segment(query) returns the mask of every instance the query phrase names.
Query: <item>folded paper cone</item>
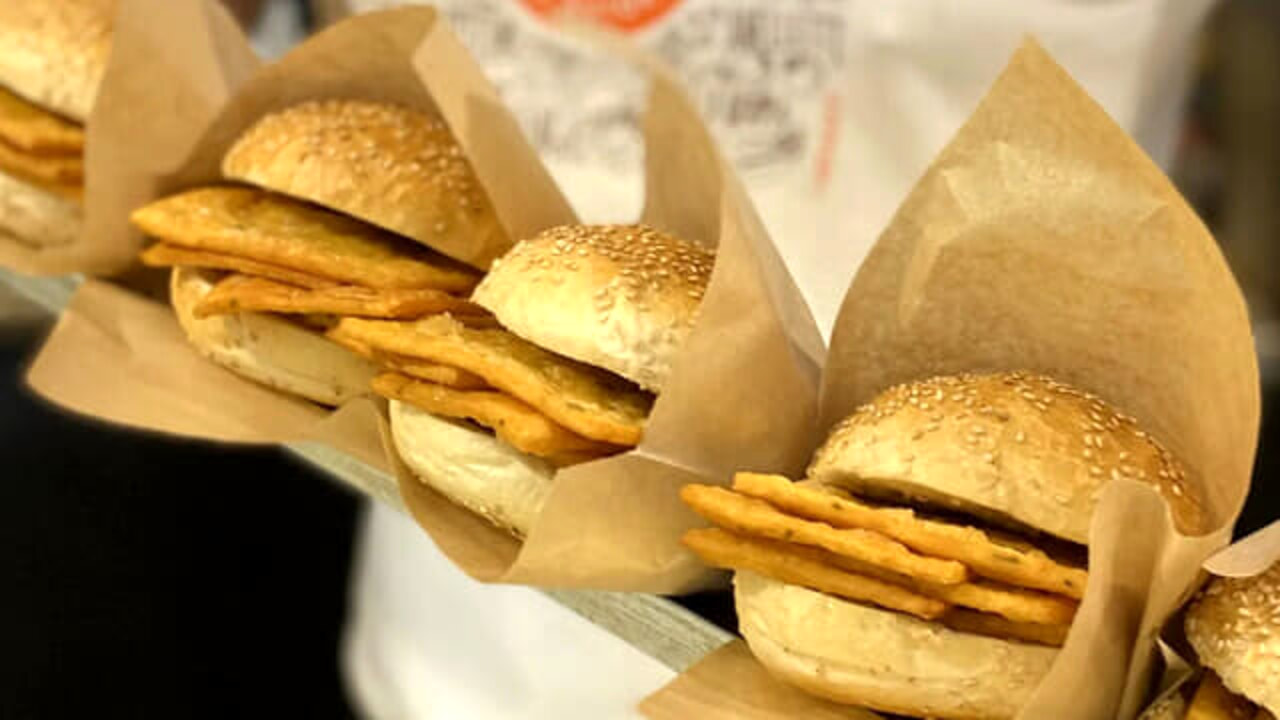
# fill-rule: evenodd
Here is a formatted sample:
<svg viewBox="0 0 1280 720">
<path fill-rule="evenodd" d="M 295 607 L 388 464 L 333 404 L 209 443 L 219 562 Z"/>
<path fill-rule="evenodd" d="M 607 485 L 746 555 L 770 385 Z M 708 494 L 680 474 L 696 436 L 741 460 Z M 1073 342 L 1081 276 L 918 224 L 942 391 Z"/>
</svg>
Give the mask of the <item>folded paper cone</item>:
<svg viewBox="0 0 1280 720">
<path fill-rule="evenodd" d="M 1028 42 L 1018 51 L 985 99 L 912 191 L 858 272 L 837 321 L 824 380 L 823 423 L 828 424 L 892 384 L 942 373 L 1024 369 L 1047 374 L 1103 397 L 1161 441 L 1203 486 L 1207 534 L 1181 533 L 1157 497 L 1124 476 L 1106 486 L 1089 529 L 1090 586 L 1065 647 L 1019 717 L 1133 717 L 1146 689 L 1155 650 L 1149 640 L 1193 585 L 1201 561 L 1224 542 L 1246 494 L 1258 429 L 1257 370 L 1243 298 L 1212 237 L 1165 176 L 1038 45 Z"/>
<path fill-rule="evenodd" d="M 1161 442 L 1185 466 L 1189 483 L 1202 489 L 1204 525 L 1191 529 L 1154 488 L 1129 476 L 1122 459 L 1105 486 L 1095 489 L 1091 522 L 1072 520 L 1064 497 L 1063 517 L 1041 511 L 1022 517 L 1048 519 L 1055 533 L 1088 540 L 1088 588 L 1064 644 L 1038 678 L 1026 678 L 1015 704 L 1010 693 L 998 694 L 999 707 L 971 708 L 977 717 L 1134 718 L 1148 689 L 1158 630 L 1195 585 L 1202 561 L 1226 542 L 1247 491 L 1259 423 L 1258 373 L 1244 300 L 1214 241 L 1165 176 L 1040 47 L 1029 41 L 1019 50 L 973 114 L 912 190 L 856 275 L 837 318 L 823 378 L 820 427 L 825 432 L 887 388 L 942 375 L 1020 371 L 1048 376 L 1104 398 Z M 913 467 L 908 449 L 882 437 L 883 447 L 849 465 L 850 473 L 878 478 Z M 993 434 L 977 397 L 970 411 L 981 432 L 959 433 L 957 443 L 1003 443 L 1009 439 Z M 777 655 L 774 663 L 806 678 L 831 676 L 804 671 L 798 659 Z M 683 687 L 679 682 L 655 697 L 675 702 Z M 714 656 L 700 672 L 712 677 L 719 667 Z M 962 473 L 978 478 L 982 456 Z M 1088 442 L 1089 451 L 1114 451 L 1104 434 L 1102 448 Z M 1068 465 L 1090 472 L 1073 451 Z M 917 497 L 920 487 L 904 484 L 899 490 Z M 929 647 L 932 634 L 918 633 L 920 647 Z M 771 630 L 806 626 L 781 620 Z M 1004 462 L 993 444 L 989 462 Z M 749 597 L 750 616 L 761 617 Z M 805 639 L 827 634 L 816 628 Z"/>
</svg>

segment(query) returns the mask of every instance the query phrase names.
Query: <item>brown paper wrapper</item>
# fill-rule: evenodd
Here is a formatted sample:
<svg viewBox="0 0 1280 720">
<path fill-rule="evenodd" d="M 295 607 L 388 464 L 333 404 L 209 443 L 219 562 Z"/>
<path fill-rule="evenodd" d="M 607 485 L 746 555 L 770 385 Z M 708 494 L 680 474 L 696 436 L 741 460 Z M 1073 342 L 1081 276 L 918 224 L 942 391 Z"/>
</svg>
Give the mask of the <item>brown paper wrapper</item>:
<svg viewBox="0 0 1280 720">
<path fill-rule="evenodd" d="M 255 70 L 259 62 L 233 18 L 218 0 L 125 0 L 119 4 L 113 30 L 113 47 L 96 102 L 86 126 L 84 225 L 79 238 L 69 245 L 39 249 L 0 239 L 0 266 L 30 275 L 51 275 L 77 272 L 98 275 L 116 274 L 135 265 L 142 240 L 129 230 L 123 207 L 134 207 L 147 199 L 146 180 L 173 171 L 189 154 L 195 141 L 229 97 L 229 93 Z"/>
<path fill-rule="evenodd" d="M 878 720 L 881 716 L 866 710 L 832 703 L 802 692 L 773 679 L 754 658 L 743 641 L 735 640 L 715 651 L 678 677 L 661 692 L 644 700 L 638 708 L 645 716 L 654 720 L 737 720 L 743 718 L 758 720 Z"/>
<path fill-rule="evenodd" d="M 1216 576 L 1237 578 L 1252 577 L 1265 571 L 1280 561 L 1280 520 L 1246 537 L 1210 557 L 1204 564 L 1204 569 L 1209 573 Z"/>
<path fill-rule="evenodd" d="M 1121 479 L 1107 485 L 1090 528 L 1090 587 L 1057 661 L 1019 718 L 1132 719 L 1148 691 L 1161 626 L 1194 588 L 1201 563 L 1226 543 L 1247 491 L 1259 424 L 1258 374 L 1247 314 L 1241 294 L 1211 235 L 1158 168 L 1037 43 L 1029 41 L 1017 52 L 978 108 L 913 189 L 858 272 L 838 316 L 823 377 L 822 431 L 892 384 L 948 373 L 1023 370 L 1042 372 L 1094 392 L 1138 419 L 1184 461 L 1206 491 L 1212 531 L 1190 538 L 1176 532 L 1164 501 L 1148 486 Z"/>
<path fill-rule="evenodd" d="M 690 482 L 726 484 L 735 470 L 745 467 L 792 473 L 802 468 L 812 447 L 820 335 L 798 292 L 737 179 L 723 162 L 691 104 L 666 73 L 652 67 L 652 88 L 643 128 L 647 149 L 645 223 L 718 248 L 716 263 L 696 325 L 651 413 L 641 446 L 622 455 L 560 470 L 544 507 L 523 544 L 448 501 L 395 463 L 402 494 L 411 513 L 453 561 L 481 581 L 669 593 L 685 592 L 723 581 L 723 574 L 710 571 L 678 543 L 684 531 L 703 523 L 678 500 L 678 488 Z"/>
<path fill-rule="evenodd" d="M 677 541 L 684 530 L 700 523 L 678 500 L 677 488 L 689 482 L 725 482 L 738 467 L 794 473 L 803 466 L 814 441 L 820 334 L 737 180 L 728 172 L 688 101 L 665 76 L 656 77 L 644 130 L 649 143 L 646 222 L 720 249 L 696 327 L 648 421 L 644 443 L 633 452 L 561 471 L 542 515 L 523 545 L 437 495 L 396 465 L 404 500 L 416 519 L 459 566 L 483 581 L 671 592 L 698 588 L 724 578 L 700 565 Z M 409 8 L 355 17 L 331 27 L 243 84 L 183 161 L 168 171 L 123 178 L 132 188 L 116 217 L 153 197 L 217 179 L 220 156 L 241 131 L 263 114 L 312 97 L 357 97 L 386 100 L 440 113 L 457 136 L 512 238 L 528 237 L 548 227 L 575 221 L 574 214 L 482 74 L 445 23 L 427 8 Z M 103 284 L 88 284 L 59 323 L 28 375 L 34 389 L 59 404 L 98 417 L 148 429 L 219 440 L 262 442 L 319 439 L 359 456 L 383 458 L 374 403 L 358 403 L 331 416 L 310 405 L 277 395 L 204 362 L 185 342 L 169 310 Z M 136 234 L 123 223 L 103 229 L 103 244 L 137 242 Z M 453 255 L 484 254 L 488 248 L 460 248 Z M 157 61 L 120 70 L 141 74 Z M 156 26 L 155 34 L 178 32 Z"/>
</svg>

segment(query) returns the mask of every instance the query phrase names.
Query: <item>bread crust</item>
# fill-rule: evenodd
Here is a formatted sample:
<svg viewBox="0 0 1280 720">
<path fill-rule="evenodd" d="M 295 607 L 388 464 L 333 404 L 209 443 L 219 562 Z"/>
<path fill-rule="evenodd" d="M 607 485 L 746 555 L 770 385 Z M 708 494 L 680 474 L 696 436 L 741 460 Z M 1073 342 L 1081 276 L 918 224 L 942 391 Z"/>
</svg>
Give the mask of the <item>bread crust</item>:
<svg viewBox="0 0 1280 720">
<path fill-rule="evenodd" d="M 418 479 L 451 500 L 519 538 L 527 535 L 549 494 L 555 470 L 545 461 L 519 451 L 490 434 L 464 423 L 441 418 L 402 402 L 390 401 L 390 424 L 398 455 Z"/>
<path fill-rule="evenodd" d="M 23 245 L 35 248 L 62 246 L 75 242 L 81 232 L 82 222 L 82 209 L 78 203 L 0 171 L 0 237 L 7 237 Z"/>
<path fill-rule="evenodd" d="M 240 313 L 196 318 L 193 311 L 200 299 L 212 289 L 219 273 L 177 266 L 171 273 L 171 300 L 180 324 L 191 343 L 201 355 L 255 382 L 329 406 L 338 406 L 351 399 L 371 394 L 370 383 L 379 370 L 376 365 L 317 333 L 280 317 L 259 313 Z"/>
<path fill-rule="evenodd" d="M 361 100 L 335 100 L 308 101 L 261 117 L 224 156 L 222 171 L 225 177 L 305 200 L 368 222 L 428 246 L 459 261 L 483 269 L 511 246 L 488 198 L 452 134 L 441 120 L 421 111 L 397 105 Z"/>
<path fill-rule="evenodd" d="M 108 61 L 116 0 L 4 0 L 0 5 L 0 83 L 31 102 L 83 124 L 91 112 Z"/>
<path fill-rule="evenodd" d="M 611 371 L 649 390 L 659 393 L 695 321 L 698 308 L 709 281 L 714 256 L 700 246 L 652 228 L 633 225 L 555 227 L 521 243 L 496 263 L 473 294 L 473 300 L 493 313 L 504 327 L 536 345 L 573 359 Z"/>
<path fill-rule="evenodd" d="M 1222 680 L 1226 688 L 1265 708 L 1273 715 L 1280 717 L 1280 562 L 1265 572 L 1250 578 L 1216 578 L 1208 585 L 1187 612 L 1185 623 L 1186 634 L 1202 665 L 1214 671 Z"/>
<path fill-rule="evenodd" d="M 965 512 L 1001 524 L 1026 527 L 1086 545 L 1091 519 L 1105 484 L 1113 479 L 1128 478 L 1149 483 L 1168 501 L 1180 532 L 1197 535 L 1207 529 L 1200 484 L 1188 477 L 1178 461 L 1129 417 L 1120 414 L 1098 398 L 1048 378 L 1023 372 L 939 377 L 889 388 L 838 425 L 815 456 L 808 473 L 810 478 L 868 496 L 921 501 Z"/>
<path fill-rule="evenodd" d="M 783 681 L 829 700 L 915 717 L 932 717 L 956 720 L 1006 720 L 1014 717 L 1050 669 L 1058 649 L 964 633 L 906 615 L 857 604 L 746 571 L 735 572 L 734 588 L 740 629 L 752 651 L 769 672 Z"/>
</svg>

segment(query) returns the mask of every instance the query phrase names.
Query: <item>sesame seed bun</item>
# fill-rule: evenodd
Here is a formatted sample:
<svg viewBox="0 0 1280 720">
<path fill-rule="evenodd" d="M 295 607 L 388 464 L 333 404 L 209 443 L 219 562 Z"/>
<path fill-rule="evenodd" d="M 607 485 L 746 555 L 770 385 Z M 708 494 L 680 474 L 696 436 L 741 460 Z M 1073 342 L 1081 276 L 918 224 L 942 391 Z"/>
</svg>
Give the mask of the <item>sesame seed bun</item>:
<svg viewBox="0 0 1280 720">
<path fill-rule="evenodd" d="M 960 632 L 902 614 L 862 605 L 744 571 L 738 571 L 734 581 L 739 627 L 751 650 L 772 675 L 805 691 L 842 703 L 868 706 L 874 709 L 920 717 L 1003 720 L 1014 717 L 1049 670 L 1058 649 Z"/>
<path fill-rule="evenodd" d="M 33 103 L 81 123 L 86 121 L 94 103 L 110 50 L 111 32 L 116 0 L 3 0 L 0 4 L 0 84 Z"/>
<path fill-rule="evenodd" d="M 525 537 L 542 507 L 551 488 L 555 469 L 545 461 L 519 451 L 490 434 L 466 423 L 443 419 L 405 403 L 390 401 L 390 421 L 392 436 L 399 456 L 416 477 L 448 498 L 520 538 Z"/>
<path fill-rule="evenodd" d="M 424 112 L 392 104 L 358 100 L 309 101 L 262 117 L 237 141 L 223 159 L 222 173 L 228 179 L 244 182 L 324 206 L 418 241 L 456 259 L 482 269 L 510 245 L 484 191 L 445 123 Z"/>
<path fill-rule="evenodd" d="M 1118 477 L 1149 481 L 1166 499 L 1182 532 L 1201 531 L 1203 520 L 1199 486 L 1188 480 L 1175 459 L 1129 419 L 1093 396 L 1045 377 L 1018 373 L 937 377 L 889 388 L 835 427 L 806 473 L 809 481 L 850 491 L 854 495 L 927 510 L 946 510 L 1017 531 L 1047 534 L 1078 543 L 1087 543 L 1090 521 L 1103 485 Z M 944 718 L 1014 718 L 1051 667 L 1058 649 L 954 630 L 932 622 L 739 572 L 735 586 L 741 629 L 756 656 L 775 675 L 810 692 L 842 702 L 908 715 Z"/>
<path fill-rule="evenodd" d="M 700 246 L 655 229 L 634 225 L 564 226 L 551 229 L 520 243 L 493 265 L 490 272 L 474 292 L 473 300 L 493 313 L 506 329 L 548 350 L 613 372 L 651 391 L 661 391 L 676 356 L 692 328 L 714 261 L 714 255 Z"/>
<path fill-rule="evenodd" d="M 1090 521 L 1104 485 L 1112 479 L 1126 477 L 1150 483 L 1168 502 L 1179 530 L 1191 535 L 1206 531 L 1201 487 L 1188 478 L 1177 460 L 1127 416 L 1117 412 L 1099 398 L 1043 376 L 1015 373 L 934 378 L 889 388 L 838 425 L 813 460 L 808 475 L 812 479 L 874 498 L 901 500 L 962 511 L 998 524 L 1030 528 L 1081 544 L 1087 543 Z"/>
<path fill-rule="evenodd" d="M 1217 578 L 1209 584 L 1187 612 L 1185 623 L 1186 634 L 1202 665 L 1215 672 L 1227 688 L 1280 717 L 1280 562 L 1265 572 L 1250 578 Z"/>
<path fill-rule="evenodd" d="M 0 171 L 0 237 L 32 247 L 50 247 L 69 244 L 75 241 L 81 231 L 82 213 L 80 205 L 74 201 L 56 194 Z"/>
<path fill-rule="evenodd" d="M 350 399 L 369 394 L 370 383 L 379 370 L 374 364 L 308 329 L 277 316 L 258 313 L 242 313 L 196 318 L 193 311 L 199 300 L 212 289 L 219 273 L 193 268 L 177 267 L 171 272 L 170 285 L 171 301 L 180 324 L 191 343 L 201 355 L 255 382 L 329 406 L 337 406 Z"/>
</svg>

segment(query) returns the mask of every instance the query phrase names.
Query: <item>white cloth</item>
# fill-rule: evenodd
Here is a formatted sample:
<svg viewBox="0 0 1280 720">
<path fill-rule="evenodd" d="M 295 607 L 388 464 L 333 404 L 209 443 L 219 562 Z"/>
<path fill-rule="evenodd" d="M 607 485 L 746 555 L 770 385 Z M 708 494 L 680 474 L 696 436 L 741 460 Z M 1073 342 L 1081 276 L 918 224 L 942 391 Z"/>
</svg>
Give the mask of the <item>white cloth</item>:
<svg viewBox="0 0 1280 720">
<path fill-rule="evenodd" d="M 532 589 L 512 586 L 484 586 L 465 576 L 438 552 L 421 529 L 395 510 L 375 504 L 369 508 L 357 556 L 359 579 L 354 592 L 343 658 L 344 673 L 359 711 L 366 717 L 382 719 L 425 718 L 480 720 L 516 718 L 559 720 L 570 718 L 639 718 L 634 705 L 674 675 L 666 667 Z"/>
<path fill-rule="evenodd" d="M 858 264 L 911 185 L 971 111 L 1024 35 L 1034 34 L 1161 164 L 1172 157 L 1194 36 L 1214 0 L 812 0 L 786 3 L 773 0 L 576 0 L 570 5 L 607 7 L 633 29 L 635 39 L 664 56 L 685 79 L 725 150 L 741 172 L 775 241 L 824 331 L 828 329 Z M 406 521 L 380 509 L 372 514 L 358 572 L 346 663 L 355 689 L 372 718 L 627 717 L 643 688 L 656 689 L 668 675 L 592 625 L 567 620 L 571 613 L 527 591 L 477 586 L 450 569 Z M 640 148 L 634 119 L 644 99 L 643 82 L 618 63 L 604 61 L 555 33 L 533 10 L 565 4 L 560 0 L 436 0 L 508 101 L 585 221 L 632 220 L 640 208 Z M 401 4 L 392 0 L 351 0 L 357 10 Z M 544 627 L 564 625 L 550 657 Z M 569 692 L 561 682 L 566 676 L 578 683 Z"/>
</svg>

